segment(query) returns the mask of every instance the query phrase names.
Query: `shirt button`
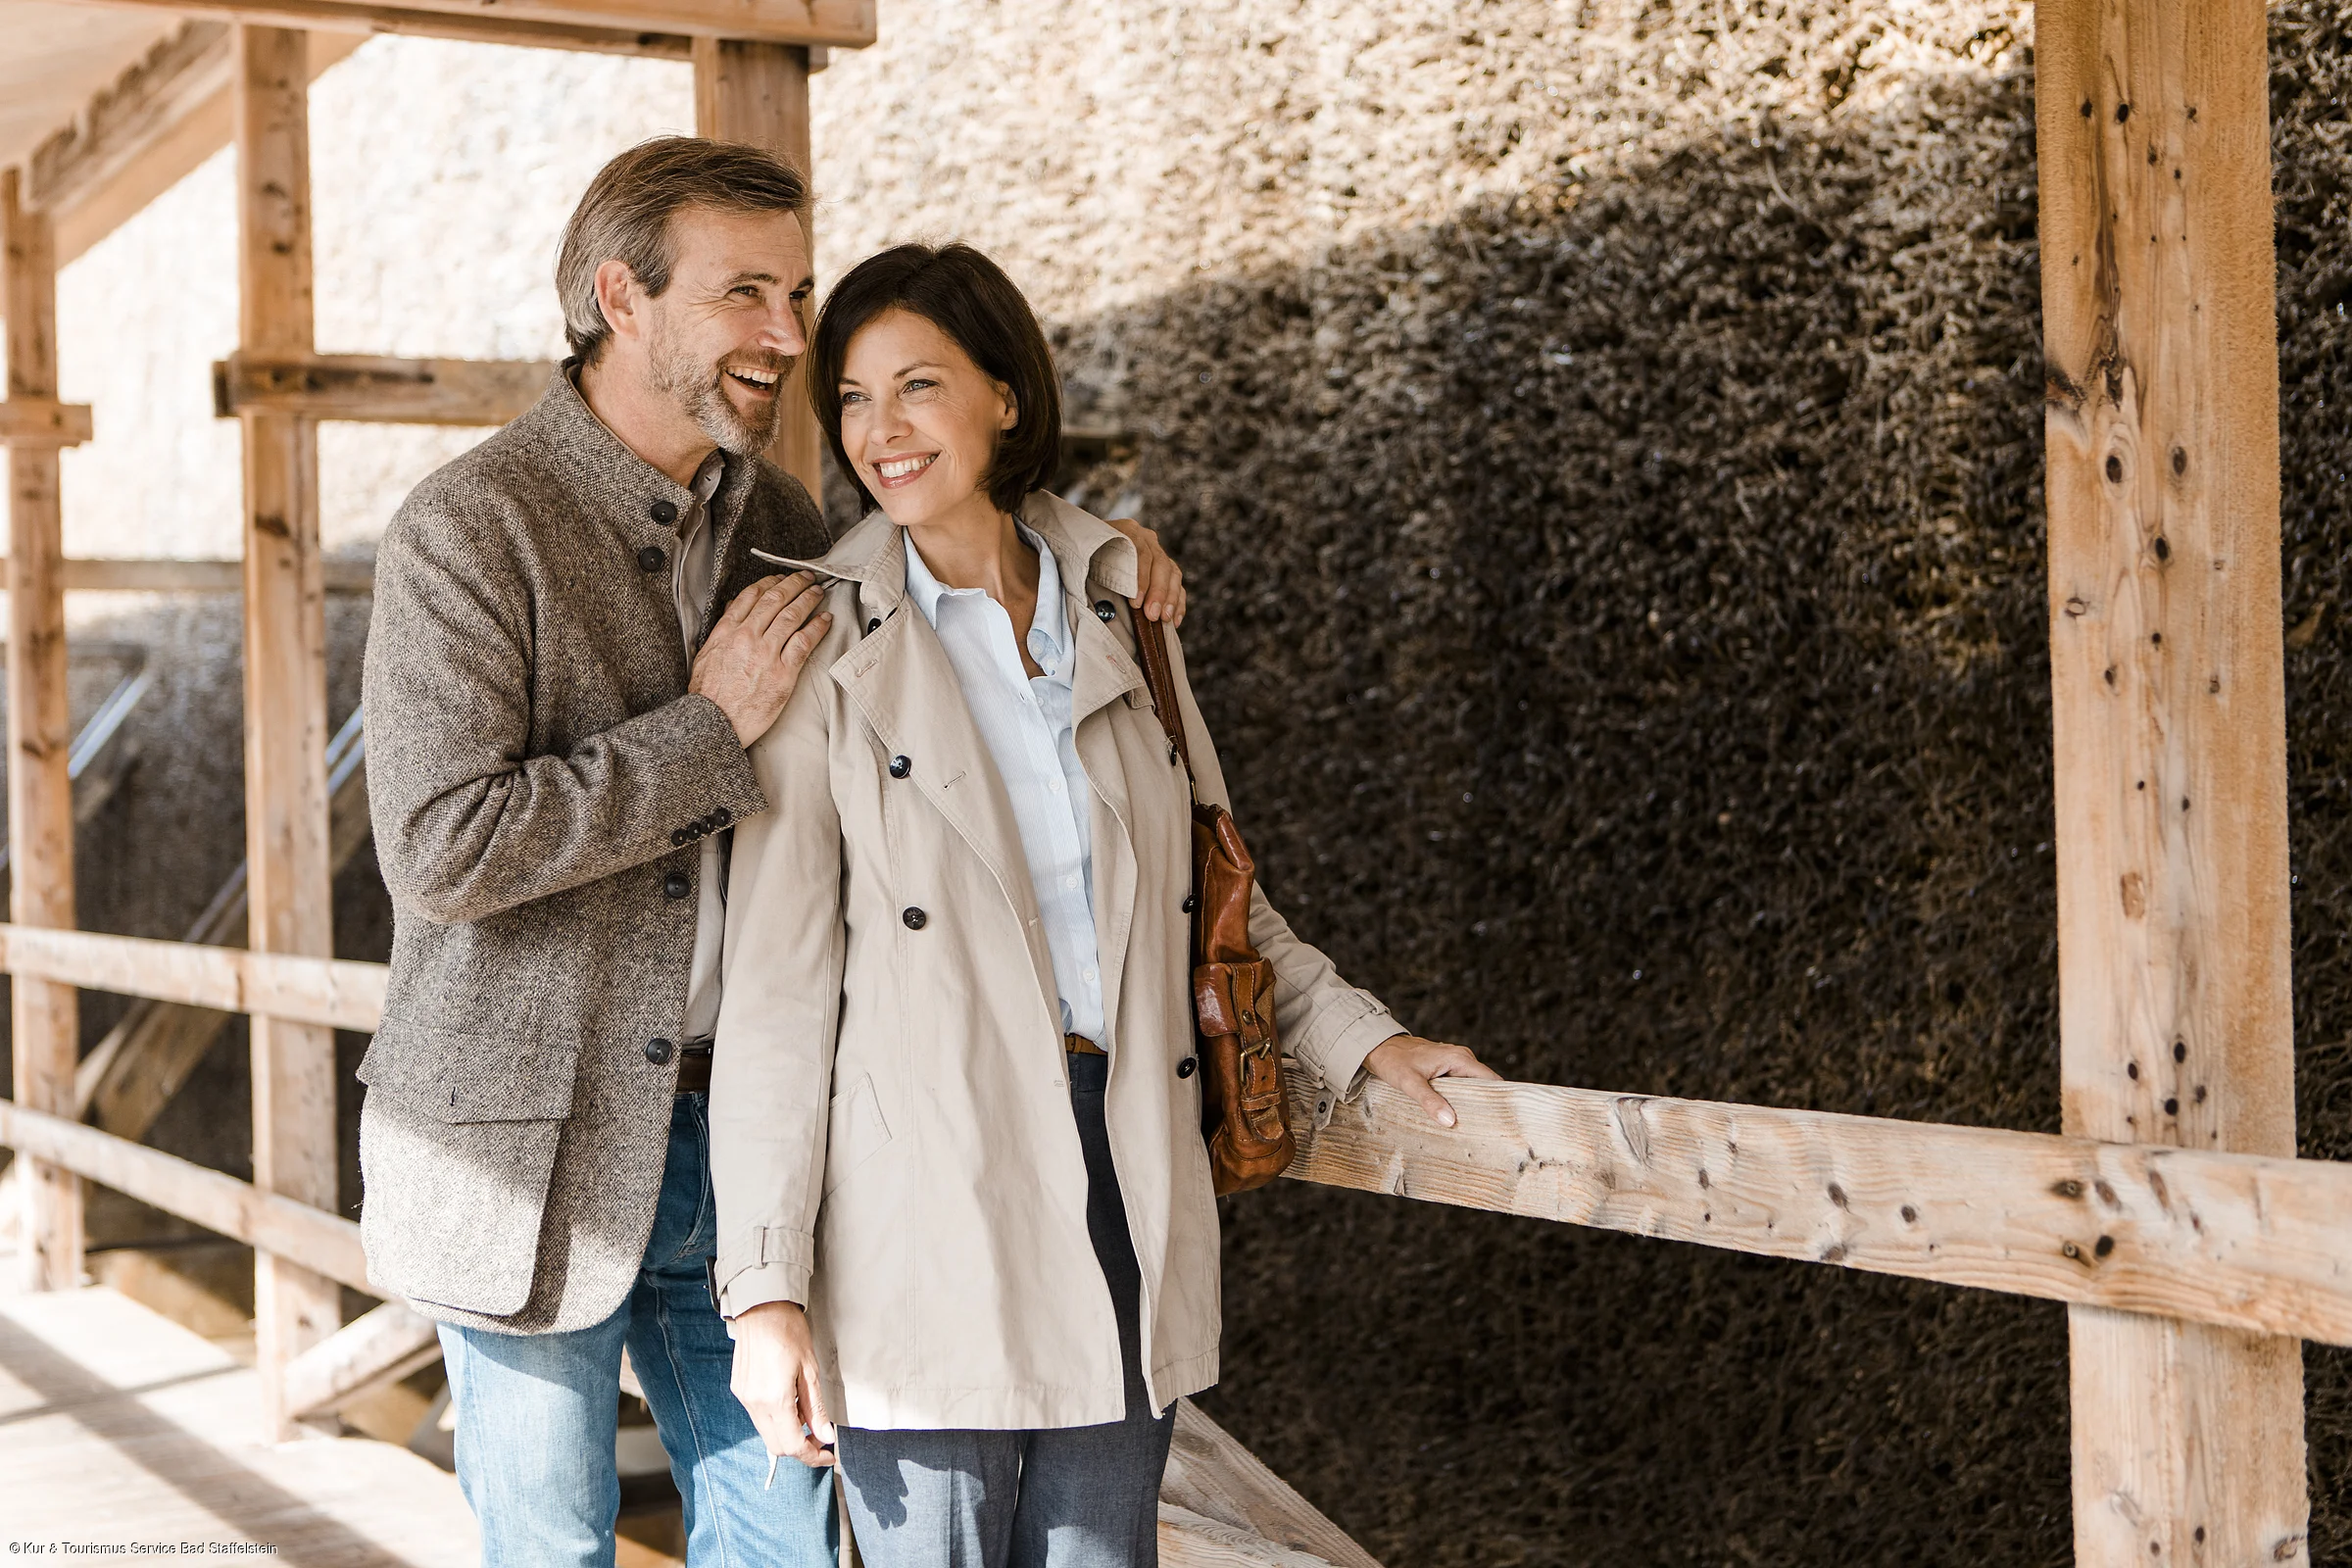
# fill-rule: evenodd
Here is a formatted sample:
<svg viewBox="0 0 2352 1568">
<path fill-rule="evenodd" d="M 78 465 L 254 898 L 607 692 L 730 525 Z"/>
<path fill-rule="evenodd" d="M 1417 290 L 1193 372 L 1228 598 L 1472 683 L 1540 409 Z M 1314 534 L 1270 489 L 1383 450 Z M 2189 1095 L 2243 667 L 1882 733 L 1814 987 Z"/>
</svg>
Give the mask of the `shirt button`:
<svg viewBox="0 0 2352 1568">
<path fill-rule="evenodd" d="M 666 563 L 666 553 L 659 547 L 647 546 L 637 552 L 637 562 L 641 568 L 649 573 L 661 570 Z"/>
<path fill-rule="evenodd" d="M 644 1054 L 647 1060 L 657 1066 L 666 1064 L 671 1058 L 674 1049 L 673 1044 L 669 1039 L 657 1037 L 649 1041 L 644 1048 Z"/>
<path fill-rule="evenodd" d="M 1176 1066 L 1177 1076 L 1181 1079 L 1188 1079 L 1193 1076 L 1197 1069 L 1198 1063 L 1196 1057 L 1188 1055 L 1179 1060 Z"/>
<path fill-rule="evenodd" d="M 1087 968 L 1082 971 L 1082 979 L 1090 983 L 1097 981 L 1097 971 L 1092 968 Z"/>
<path fill-rule="evenodd" d="M 672 502 L 665 499 L 654 501 L 649 508 L 649 514 L 654 521 L 667 527 L 674 523 L 678 515 L 678 510 Z"/>
<path fill-rule="evenodd" d="M 910 906 L 903 911 L 902 918 L 906 927 L 912 930 L 920 930 L 927 924 L 927 916 L 924 910 L 918 907 Z"/>
<path fill-rule="evenodd" d="M 1064 785 L 1062 780 L 1057 777 L 1049 778 L 1049 789 L 1052 794 L 1059 795 L 1064 792 Z"/>
<path fill-rule="evenodd" d="M 1078 887 L 1079 883 L 1079 878 L 1074 875 L 1065 876 L 1063 885 L 1069 889 L 1074 889 Z"/>
<path fill-rule="evenodd" d="M 1108 600 L 1096 602 L 1094 610 L 1100 620 L 1106 623 L 1115 618 L 1115 608 L 1112 602 Z"/>
<path fill-rule="evenodd" d="M 684 873 L 672 872 L 665 876 L 662 886 L 663 895 L 669 900 L 677 901 L 686 899 L 692 890 L 690 880 Z"/>
<path fill-rule="evenodd" d="M 892 758 L 888 765 L 888 769 L 892 777 L 899 779 L 905 779 L 910 774 L 912 765 L 910 759 L 903 754 Z"/>
</svg>

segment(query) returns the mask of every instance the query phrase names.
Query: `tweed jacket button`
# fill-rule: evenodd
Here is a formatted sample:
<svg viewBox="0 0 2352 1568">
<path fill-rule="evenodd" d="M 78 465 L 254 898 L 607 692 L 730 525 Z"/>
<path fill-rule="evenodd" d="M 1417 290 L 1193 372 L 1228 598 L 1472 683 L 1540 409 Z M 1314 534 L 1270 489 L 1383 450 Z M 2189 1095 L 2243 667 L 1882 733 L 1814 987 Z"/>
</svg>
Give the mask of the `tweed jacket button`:
<svg viewBox="0 0 2352 1568">
<path fill-rule="evenodd" d="M 674 1050 L 673 1042 L 665 1038 L 657 1037 L 649 1041 L 644 1048 L 644 1055 L 649 1062 L 657 1066 L 664 1065 L 671 1059 Z"/>
<path fill-rule="evenodd" d="M 920 930 L 927 924 L 927 914 L 919 907 L 909 906 L 903 911 L 903 921 L 910 930 Z"/>
<path fill-rule="evenodd" d="M 892 777 L 899 779 L 905 779 L 910 774 L 912 766 L 911 759 L 904 755 L 893 756 L 888 765 L 888 769 Z"/>
<path fill-rule="evenodd" d="M 670 500 L 656 500 L 649 508 L 649 514 L 654 521 L 664 526 L 673 525 L 679 514 L 676 507 Z"/>
<path fill-rule="evenodd" d="M 637 552 L 637 562 L 641 568 L 649 573 L 661 570 L 666 563 L 666 553 L 659 547 L 647 546 Z"/>
<path fill-rule="evenodd" d="M 672 901 L 678 901 L 686 899 L 692 890 L 690 880 L 684 873 L 672 872 L 664 877 L 662 888 L 664 897 Z"/>
<path fill-rule="evenodd" d="M 688 843 L 691 837 L 686 829 L 680 828 L 673 831 L 670 837 L 670 841 L 674 847 L 681 847 Z"/>
<path fill-rule="evenodd" d="M 731 811 L 722 806 L 713 809 L 710 815 L 710 819 L 714 827 L 722 828 L 730 823 L 732 819 Z"/>
<path fill-rule="evenodd" d="M 1191 1055 L 1187 1055 L 1179 1060 L 1176 1066 L 1177 1076 L 1181 1079 L 1188 1079 L 1194 1075 L 1198 1066 L 1197 1058 Z"/>
<path fill-rule="evenodd" d="M 1109 599 L 1095 603 L 1094 610 L 1100 620 L 1106 623 L 1115 618 L 1115 607 Z"/>
</svg>

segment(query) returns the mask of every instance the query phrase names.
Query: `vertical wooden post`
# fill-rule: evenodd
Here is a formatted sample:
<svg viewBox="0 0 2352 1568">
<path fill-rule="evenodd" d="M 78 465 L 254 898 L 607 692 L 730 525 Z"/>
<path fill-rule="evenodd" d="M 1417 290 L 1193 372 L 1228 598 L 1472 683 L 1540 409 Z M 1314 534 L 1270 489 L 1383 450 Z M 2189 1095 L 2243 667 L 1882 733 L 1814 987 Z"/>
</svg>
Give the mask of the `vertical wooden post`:
<svg viewBox="0 0 2352 1568">
<path fill-rule="evenodd" d="M 322 570 L 318 543 L 316 424 L 280 414 L 244 415 L 244 674 L 250 946 L 257 951 L 325 956 L 332 954 Z M 248 351 L 307 353 L 314 348 L 306 40 L 301 30 L 240 25 L 236 37 L 236 117 L 239 174 L 241 346 Z M 333 1032 L 258 1016 L 252 1020 L 253 1159 L 256 1185 L 329 1210 L 338 1202 Z M 333 1281 L 264 1254 L 257 1256 L 257 1350 L 273 1432 L 291 1435 L 279 1400 L 285 1362 L 340 1326 L 340 1290 Z"/>
<path fill-rule="evenodd" d="M 2064 1127 L 2078 1137 L 2291 1155 L 2294 1146 L 2278 507 L 2278 376 L 2263 0 L 2041 0 L 2035 24 L 2055 738 Z M 2305 1560 L 2307 1517 L 2299 1344 L 2077 1306 L 2071 1309 L 2075 1533 L 2081 1564 L 2265 1564 Z"/>
<path fill-rule="evenodd" d="M 805 47 L 697 37 L 693 46 L 698 135 L 757 146 L 777 155 L 808 177 L 811 169 L 808 88 L 809 55 Z M 782 422 L 769 456 L 821 502 L 824 442 L 807 398 L 802 369 L 797 368 L 784 387 L 785 409 Z M 809 223 L 809 247 L 813 264 L 813 223 Z"/>
<path fill-rule="evenodd" d="M 9 450 L 7 791 L 12 870 L 11 918 L 27 925 L 73 927 L 75 920 L 64 606 L 60 459 L 57 446 L 24 444 Z M 24 208 L 19 170 L 0 171 L 0 230 L 4 230 L 7 391 L 10 399 L 55 401 L 57 394 L 54 238 L 49 217 Z M 74 987 L 19 977 L 11 987 L 13 1092 L 18 1102 L 56 1114 L 77 1118 L 74 1085 L 78 1053 L 78 998 Z M 65 1289 L 79 1284 L 84 1242 L 80 1179 L 56 1166 L 21 1156 L 24 1281 L 33 1289 Z"/>
</svg>

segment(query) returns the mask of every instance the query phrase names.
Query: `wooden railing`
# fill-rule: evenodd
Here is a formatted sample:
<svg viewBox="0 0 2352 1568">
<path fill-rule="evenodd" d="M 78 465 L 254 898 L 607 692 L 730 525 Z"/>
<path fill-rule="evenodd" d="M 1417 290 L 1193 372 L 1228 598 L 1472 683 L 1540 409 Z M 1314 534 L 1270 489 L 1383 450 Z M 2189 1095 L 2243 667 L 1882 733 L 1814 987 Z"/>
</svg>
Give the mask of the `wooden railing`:
<svg viewBox="0 0 2352 1568">
<path fill-rule="evenodd" d="M 1292 1178 L 1754 1253 L 2352 1346 L 2352 1165 L 1527 1084 L 1440 1081 L 1461 1121 L 1446 1130 L 1378 1082 L 1344 1103 L 1295 1070 L 1288 1079 L 1301 1148 Z M 362 1032 L 378 1024 L 386 966 L 0 924 L 0 969 L 16 976 Z M 368 1289 L 353 1223 L 91 1127 L 0 1102 L 0 1142 L 353 1287 Z"/>
</svg>

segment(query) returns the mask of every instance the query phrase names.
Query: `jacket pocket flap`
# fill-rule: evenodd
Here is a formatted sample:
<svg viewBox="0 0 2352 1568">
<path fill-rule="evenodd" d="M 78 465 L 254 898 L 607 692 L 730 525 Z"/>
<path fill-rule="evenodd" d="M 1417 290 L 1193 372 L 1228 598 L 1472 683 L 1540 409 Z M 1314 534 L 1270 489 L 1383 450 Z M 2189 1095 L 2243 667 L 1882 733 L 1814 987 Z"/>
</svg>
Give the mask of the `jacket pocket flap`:
<svg viewBox="0 0 2352 1568">
<path fill-rule="evenodd" d="M 388 1094 L 447 1123 L 563 1120 L 571 1114 L 578 1042 L 523 1037 L 524 1032 L 495 1035 L 447 1029 L 405 1019 L 384 1018 L 357 1071 L 357 1077 L 372 1091 Z"/>
</svg>

